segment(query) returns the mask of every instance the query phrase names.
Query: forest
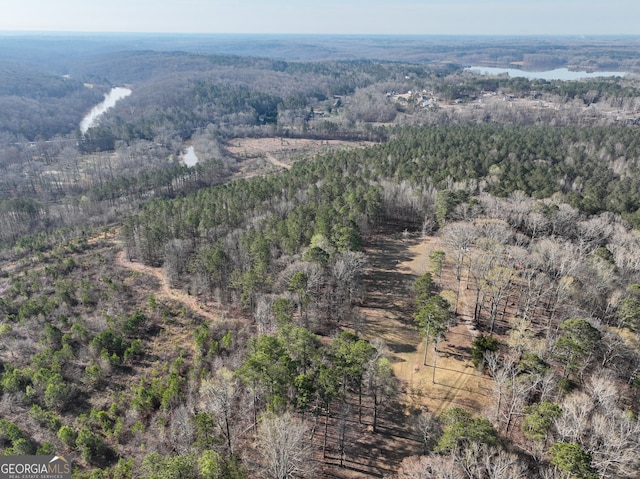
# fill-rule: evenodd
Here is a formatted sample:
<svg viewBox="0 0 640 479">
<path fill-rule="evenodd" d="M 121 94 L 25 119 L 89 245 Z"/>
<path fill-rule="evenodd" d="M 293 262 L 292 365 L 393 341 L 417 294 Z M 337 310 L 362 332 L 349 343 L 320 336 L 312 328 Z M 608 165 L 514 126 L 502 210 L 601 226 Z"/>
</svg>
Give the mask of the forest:
<svg viewBox="0 0 640 479">
<path fill-rule="evenodd" d="M 637 41 L 557 39 L 484 40 L 473 47 L 464 39 L 404 39 L 388 48 L 403 55 L 392 61 L 382 54 L 381 39 L 316 39 L 316 47 L 276 38 L 264 46 L 238 43 L 231 53 L 228 39 L 142 38 L 143 49 L 124 49 L 120 41 L 95 38 L 81 46 L 59 39 L 51 45 L 36 37 L 18 47 L 0 49 L 0 222 L 0 445 L 4 455 L 63 454 L 73 459 L 75 479 L 282 478 L 492 479 L 636 478 L 640 469 L 640 88 L 633 61 Z M 485 76 L 468 71 L 464 62 L 490 59 L 552 67 L 626 68 L 626 76 L 568 81 Z M 80 120 L 112 87 L 123 85 L 132 90 L 83 135 Z M 188 146 L 198 154 L 198 164 L 189 167 L 182 158 Z M 281 55 L 256 56 L 273 48 Z M 366 54 L 353 56 L 357 44 Z"/>
</svg>

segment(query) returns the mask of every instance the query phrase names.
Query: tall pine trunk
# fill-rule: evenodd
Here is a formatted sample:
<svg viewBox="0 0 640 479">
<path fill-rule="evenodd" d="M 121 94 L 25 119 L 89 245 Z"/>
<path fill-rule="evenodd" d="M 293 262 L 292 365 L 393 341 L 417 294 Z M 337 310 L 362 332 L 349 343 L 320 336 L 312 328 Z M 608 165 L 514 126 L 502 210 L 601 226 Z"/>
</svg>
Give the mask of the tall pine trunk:
<svg viewBox="0 0 640 479">
<path fill-rule="evenodd" d="M 328 401 L 326 405 L 325 420 L 324 428 L 323 447 L 323 458 L 326 458 L 327 438 L 328 436 L 328 420 L 330 412 L 330 401 Z"/>
</svg>

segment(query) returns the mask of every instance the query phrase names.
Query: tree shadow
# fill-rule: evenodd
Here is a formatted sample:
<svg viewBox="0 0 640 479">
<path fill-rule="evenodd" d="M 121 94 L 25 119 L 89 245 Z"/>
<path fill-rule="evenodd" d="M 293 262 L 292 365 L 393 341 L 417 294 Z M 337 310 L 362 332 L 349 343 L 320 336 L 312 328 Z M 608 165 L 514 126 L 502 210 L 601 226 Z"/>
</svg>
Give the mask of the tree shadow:
<svg viewBox="0 0 640 479">
<path fill-rule="evenodd" d="M 417 351 L 417 347 L 412 345 L 394 342 L 393 343 L 387 342 L 386 345 L 392 352 L 397 354 L 402 353 L 413 353 Z"/>
</svg>

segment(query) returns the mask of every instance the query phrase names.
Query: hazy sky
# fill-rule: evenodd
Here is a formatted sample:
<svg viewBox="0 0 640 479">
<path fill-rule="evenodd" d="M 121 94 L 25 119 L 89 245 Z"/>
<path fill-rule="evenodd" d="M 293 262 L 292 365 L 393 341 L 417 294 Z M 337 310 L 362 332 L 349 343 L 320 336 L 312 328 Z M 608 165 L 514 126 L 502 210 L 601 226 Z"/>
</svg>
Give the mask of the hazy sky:
<svg viewBox="0 0 640 479">
<path fill-rule="evenodd" d="M 640 0 L 354 0 L 65 0 L 0 0 L 0 30 L 45 31 L 252 33 L 332 33 L 355 34 L 640 34 Z"/>
</svg>

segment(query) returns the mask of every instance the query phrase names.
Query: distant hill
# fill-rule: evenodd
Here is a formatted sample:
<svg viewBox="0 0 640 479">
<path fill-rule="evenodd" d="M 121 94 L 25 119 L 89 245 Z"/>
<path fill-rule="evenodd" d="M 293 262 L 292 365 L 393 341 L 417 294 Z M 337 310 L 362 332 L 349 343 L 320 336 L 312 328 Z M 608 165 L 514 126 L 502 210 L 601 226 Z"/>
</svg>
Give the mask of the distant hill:
<svg viewBox="0 0 640 479">
<path fill-rule="evenodd" d="M 192 53 L 219 54 L 271 58 L 290 61 L 311 61 L 361 59 L 429 63 L 451 62 L 469 65 L 476 64 L 504 67 L 517 63 L 531 70 L 562 66 L 580 69 L 605 70 L 640 71 L 636 53 L 640 43 L 640 36 L 541 37 L 533 36 L 443 36 L 415 35 L 315 35 L 167 34 L 42 33 L 38 34 L 17 34 L 6 32 L 0 34 L 0 60 L 18 60 L 63 73 L 85 60 L 97 55 L 122 51 L 180 51 Z"/>
</svg>

